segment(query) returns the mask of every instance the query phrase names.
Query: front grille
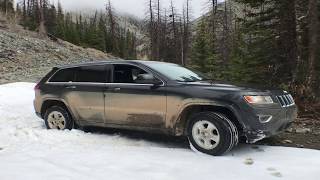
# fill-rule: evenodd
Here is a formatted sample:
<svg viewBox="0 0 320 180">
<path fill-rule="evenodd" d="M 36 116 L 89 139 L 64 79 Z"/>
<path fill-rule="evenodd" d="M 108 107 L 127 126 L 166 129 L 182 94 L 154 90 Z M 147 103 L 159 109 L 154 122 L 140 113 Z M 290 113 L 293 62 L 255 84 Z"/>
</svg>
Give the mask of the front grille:
<svg viewBox="0 0 320 180">
<path fill-rule="evenodd" d="M 283 95 L 277 96 L 277 98 L 279 102 L 282 107 L 286 107 L 291 106 L 295 104 L 293 97 L 289 94 L 285 94 L 287 95 Z"/>
</svg>

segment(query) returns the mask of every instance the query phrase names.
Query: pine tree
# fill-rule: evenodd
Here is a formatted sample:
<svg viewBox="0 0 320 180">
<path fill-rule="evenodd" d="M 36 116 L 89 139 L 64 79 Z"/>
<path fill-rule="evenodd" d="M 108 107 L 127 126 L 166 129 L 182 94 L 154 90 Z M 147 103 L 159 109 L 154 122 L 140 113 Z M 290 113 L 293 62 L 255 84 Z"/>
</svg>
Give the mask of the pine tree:
<svg viewBox="0 0 320 180">
<path fill-rule="evenodd" d="M 57 30 L 57 13 L 56 9 L 54 5 L 48 5 L 50 6 L 46 9 L 45 14 L 45 25 L 49 34 L 54 34 Z"/>
<path fill-rule="evenodd" d="M 106 26 L 106 22 L 105 15 L 101 13 L 100 16 L 97 28 L 97 34 L 99 38 L 98 49 L 102 51 L 106 51 L 106 35 L 107 31 Z"/>
<path fill-rule="evenodd" d="M 47 6 L 48 4 L 46 0 L 38 0 L 37 2 L 37 6 L 38 12 L 37 10 L 38 21 L 39 19 L 38 24 L 38 31 L 41 36 L 45 37 L 47 36 L 47 32 L 45 24 L 45 11 L 47 10 Z"/>
<path fill-rule="evenodd" d="M 242 19 L 242 26 L 240 36 L 243 41 L 242 48 L 234 51 L 240 55 L 233 54 L 233 58 L 241 58 L 242 60 L 235 59 L 234 61 L 238 66 L 241 61 L 242 70 L 247 69 L 245 72 L 249 75 L 246 81 L 258 83 L 281 84 L 289 84 L 294 79 L 295 65 L 297 57 L 296 51 L 297 47 L 296 37 L 294 1 L 288 0 L 279 1 L 273 0 L 255 0 L 253 1 L 241 0 L 236 1 L 243 4 L 247 7 L 244 17 Z M 234 77 L 235 79 L 239 79 L 238 77 Z M 287 13 L 290 17 L 286 16 Z"/>
<path fill-rule="evenodd" d="M 23 11 L 20 4 L 18 2 L 16 5 L 16 12 L 15 13 L 17 17 L 21 17 L 23 15 Z"/>
<path fill-rule="evenodd" d="M 319 89 L 319 80 L 318 82 L 316 81 L 320 78 L 316 76 L 320 73 L 316 71 L 319 67 L 319 58 L 320 60 L 319 52 L 320 46 L 319 35 L 320 37 L 319 30 L 320 24 L 319 1 L 317 0 L 309 0 L 309 13 L 308 20 L 309 27 L 308 31 L 309 37 L 309 51 L 308 62 L 309 64 L 308 69 L 309 71 L 307 81 L 308 93 L 312 96 L 310 97 L 312 100 L 316 99 L 316 95 L 320 93 L 315 91 Z"/>
<path fill-rule="evenodd" d="M 14 5 L 13 0 L 0 0 L 0 11 L 2 12 L 7 16 L 9 14 L 15 13 L 14 12 Z"/>
<path fill-rule="evenodd" d="M 41 32 L 45 35 L 47 30 L 51 37 L 56 37 L 81 46 L 93 48 L 113 54 L 120 57 L 125 58 L 135 59 L 137 55 L 136 46 L 136 35 L 128 30 L 126 27 L 122 27 L 118 24 L 117 19 L 110 1 L 107 6 L 107 13 L 97 12 L 92 16 L 83 17 L 81 14 L 74 16 L 68 12 L 65 13 L 60 2 L 58 2 L 57 10 L 54 4 L 50 4 L 48 0 L 20 0 L 21 7 L 17 6 L 18 13 L 21 17 L 21 24 L 27 29 Z"/>
<path fill-rule="evenodd" d="M 24 0 L 22 1 L 23 7 L 23 13 L 24 15 L 23 20 L 21 23 L 22 26 L 24 26 L 24 28 L 35 31 L 38 27 L 39 23 L 39 12 L 38 1 L 36 0 Z"/>
<path fill-rule="evenodd" d="M 54 34 L 57 38 L 58 37 L 62 39 L 65 39 L 66 36 L 65 31 L 65 25 L 64 14 L 62 6 L 59 0 L 58 4 L 57 17 L 57 28 Z"/>
<path fill-rule="evenodd" d="M 118 25 L 116 21 L 116 16 L 115 18 L 113 7 L 110 0 L 109 0 L 106 7 L 106 10 L 108 22 L 109 37 L 107 38 L 110 43 L 109 42 L 109 47 L 107 47 L 107 52 L 109 52 L 115 55 L 119 55 L 120 54 L 119 43 L 119 30 Z"/>
<path fill-rule="evenodd" d="M 210 58 L 210 50 L 208 45 L 207 26 L 206 22 L 204 20 L 200 20 L 202 21 L 198 24 L 197 31 L 197 32 L 194 38 L 193 46 L 192 51 L 193 56 L 192 57 L 192 64 L 194 67 L 195 68 L 207 73 L 211 71 L 212 67 L 212 63 L 208 61 L 213 59 Z"/>
</svg>

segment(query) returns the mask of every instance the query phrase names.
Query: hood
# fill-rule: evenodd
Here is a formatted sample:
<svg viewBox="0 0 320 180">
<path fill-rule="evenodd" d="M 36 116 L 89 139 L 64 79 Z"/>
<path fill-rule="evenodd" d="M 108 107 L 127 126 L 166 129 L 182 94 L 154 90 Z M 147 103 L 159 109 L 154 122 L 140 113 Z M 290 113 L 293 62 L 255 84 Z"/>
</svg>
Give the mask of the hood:
<svg viewBox="0 0 320 180">
<path fill-rule="evenodd" d="M 182 83 L 188 86 L 193 86 L 202 87 L 206 89 L 225 90 L 235 91 L 252 92 L 262 92 L 266 93 L 283 94 L 284 92 L 284 91 L 278 88 L 273 87 L 269 87 L 260 85 L 244 84 L 234 84 L 226 82 L 208 81 L 204 81 L 200 82 L 190 82 Z"/>
</svg>

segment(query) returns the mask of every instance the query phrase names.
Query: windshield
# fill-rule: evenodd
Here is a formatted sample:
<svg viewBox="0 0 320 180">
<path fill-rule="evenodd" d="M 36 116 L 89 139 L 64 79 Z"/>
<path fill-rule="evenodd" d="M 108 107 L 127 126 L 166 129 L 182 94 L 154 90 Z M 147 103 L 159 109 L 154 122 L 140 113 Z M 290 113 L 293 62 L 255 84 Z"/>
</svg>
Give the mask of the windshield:
<svg viewBox="0 0 320 180">
<path fill-rule="evenodd" d="M 210 79 L 201 73 L 186 68 L 175 64 L 165 63 L 150 63 L 146 64 L 153 69 L 157 71 L 170 79 L 182 82 L 193 82 L 209 80 Z"/>
</svg>

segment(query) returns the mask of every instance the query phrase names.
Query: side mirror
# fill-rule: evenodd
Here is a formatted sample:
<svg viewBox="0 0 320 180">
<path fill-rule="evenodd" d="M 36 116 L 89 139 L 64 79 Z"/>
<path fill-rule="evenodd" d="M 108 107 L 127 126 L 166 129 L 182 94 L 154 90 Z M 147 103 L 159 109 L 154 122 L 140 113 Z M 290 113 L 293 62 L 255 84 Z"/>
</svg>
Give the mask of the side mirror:
<svg viewBox="0 0 320 180">
<path fill-rule="evenodd" d="M 162 84 L 163 83 L 152 75 L 150 74 L 140 74 L 136 77 L 138 78 L 134 81 L 137 83 L 142 84 L 153 84 L 154 86 L 158 86 Z"/>
</svg>

